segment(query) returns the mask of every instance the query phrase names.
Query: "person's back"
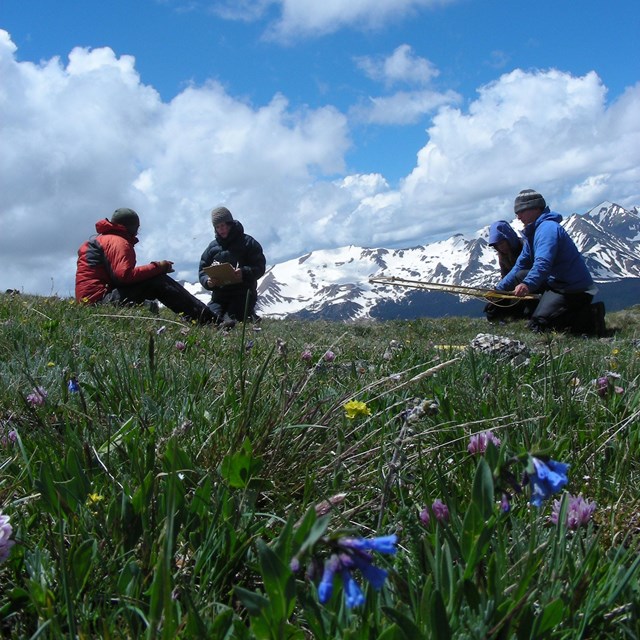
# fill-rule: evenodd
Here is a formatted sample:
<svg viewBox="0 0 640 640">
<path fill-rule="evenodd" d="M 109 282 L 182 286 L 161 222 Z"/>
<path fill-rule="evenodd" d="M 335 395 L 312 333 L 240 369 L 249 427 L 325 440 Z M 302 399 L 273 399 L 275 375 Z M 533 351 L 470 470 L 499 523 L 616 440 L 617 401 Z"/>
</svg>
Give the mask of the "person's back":
<svg viewBox="0 0 640 640">
<path fill-rule="evenodd" d="M 173 263 L 167 260 L 155 261 L 145 265 L 137 266 L 134 246 L 138 241 L 137 235 L 140 225 L 138 214 L 131 209 L 123 208 L 115 210 L 110 220 L 104 218 L 96 223 L 97 236 L 83 243 L 78 252 L 75 293 L 78 302 L 89 304 L 105 303 L 133 305 L 139 305 L 156 299 L 176 313 L 181 314 L 185 319 L 205 324 L 216 321 L 216 317 L 206 305 L 193 296 L 181 285 L 167 275 L 173 271 Z"/>
</svg>

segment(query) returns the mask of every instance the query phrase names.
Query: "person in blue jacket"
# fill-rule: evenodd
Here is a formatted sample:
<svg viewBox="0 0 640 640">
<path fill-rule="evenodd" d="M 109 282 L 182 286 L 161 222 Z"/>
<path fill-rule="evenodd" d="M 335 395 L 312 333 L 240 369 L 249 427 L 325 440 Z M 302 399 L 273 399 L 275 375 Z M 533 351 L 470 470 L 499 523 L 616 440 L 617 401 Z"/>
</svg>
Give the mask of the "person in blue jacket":
<svg viewBox="0 0 640 640">
<path fill-rule="evenodd" d="M 511 270 L 522 252 L 523 242 L 518 234 L 506 220 L 499 220 L 492 223 L 489 230 L 488 243 L 496 252 L 501 273 L 501 277 L 505 277 Z M 490 322 L 499 321 L 515 320 L 530 317 L 537 304 L 537 300 L 531 300 L 515 301 L 511 299 L 501 300 L 493 300 L 487 303 L 483 311 Z"/>
<path fill-rule="evenodd" d="M 525 189 L 518 194 L 514 203 L 514 212 L 524 226 L 524 245 L 521 253 L 512 269 L 502 279 L 495 288 L 500 291 L 513 291 L 517 297 L 535 293 L 542 294 L 537 307 L 532 315 L 528 325 L 533 331 L 542 332 L 553 329 L 560 330 L 568 329 L 576 333 L 594 333 L 601 336 L 604 332 L 604 304 L 590 305 L 597 288 L 580 252 L 561 224 L 562 216 L 550 210 L 543 196 L 535 190 Z"/>
</svg>

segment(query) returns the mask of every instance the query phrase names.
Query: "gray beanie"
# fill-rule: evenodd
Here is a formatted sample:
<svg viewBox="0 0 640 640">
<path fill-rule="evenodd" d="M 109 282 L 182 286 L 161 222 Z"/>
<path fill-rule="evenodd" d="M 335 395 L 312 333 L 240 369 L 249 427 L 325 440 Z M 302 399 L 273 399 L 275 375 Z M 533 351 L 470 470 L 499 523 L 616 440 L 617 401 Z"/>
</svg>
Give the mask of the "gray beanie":
<svg viewBox="0 0 640 640">
<path fill-rule="evenodd" d="M 138 214 L 133 210 L 129 208 L 119 208 L 114 211 L 111 218 L 111 223 L 118 224 L 125 226 L 129 231 L 135 231 L 139 227 L 140 223 Z"/>
<path fill-rule="evenodd" d="M 211 212 L 211 217 L 212 223 L 214 227 L 221 223 L 232 223 L 233 219 L 232 215 L 228 208 L 222 206 L 214 208 Z"/>
<path fill-rule="evenodd" d="M 536 208 L 543 210 L 547 207 L 546 202 L 543 196 L 533 189 L 525 189 L 520 192 L 515 199 L 514 206 L 514 210 L 515 214 L 527 209 Z"/>
</svg>

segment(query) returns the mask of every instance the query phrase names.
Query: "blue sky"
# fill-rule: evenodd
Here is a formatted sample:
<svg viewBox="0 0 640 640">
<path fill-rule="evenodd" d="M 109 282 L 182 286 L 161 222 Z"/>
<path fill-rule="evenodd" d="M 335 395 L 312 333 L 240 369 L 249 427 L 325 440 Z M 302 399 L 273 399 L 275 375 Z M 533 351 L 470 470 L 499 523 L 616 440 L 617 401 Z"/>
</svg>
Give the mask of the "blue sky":
<svg viewBox="0 0 640 640">
<path fill-rule="evenodd" d="M 583 212 L 607 199 L 629 207 L 640 203 L 640 59 L 638 2 L 582 3 L 457 0 L 270 0 L 214 2 L 199 0 L 72 1 L 4 0 L 0 6 L 0 28 L 6 32 L 0 48 L 0 70 L 5 78 L 0 93 L 0 178 L 1 254 L 10 256 L 12 267 L 0 275 L 0 287 L 42 293 L 72 294 L 76 246 L 92 233 L 95 221 L 120 206 L 136 207 L 143 219 L 139 259 L 174 259 L 182 279 L 195 280 L 194 268 L 211 235 L 208 209 L 224 202 L 263 245 L 270 264 L 316 249 L 354 244 L 364 246 L 414 246 L 459 232 L 471 233 L 500 216 L 509 218 L 514 195 L 522 188 L 537 187 L 560 213 Z M 37 257 L 29 254 L 34 234 L 45 236 Z"/>
</svg>

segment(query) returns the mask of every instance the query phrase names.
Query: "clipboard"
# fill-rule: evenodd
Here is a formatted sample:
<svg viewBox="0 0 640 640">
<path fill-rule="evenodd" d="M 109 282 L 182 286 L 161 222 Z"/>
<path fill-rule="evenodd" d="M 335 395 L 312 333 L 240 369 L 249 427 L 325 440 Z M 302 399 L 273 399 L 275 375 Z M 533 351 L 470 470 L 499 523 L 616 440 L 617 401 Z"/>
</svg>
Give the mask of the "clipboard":
<svg viewBox="0 0 640 640">
<path fill-rule="evenodd" d="M 211 278 L 217 280 L 220 284 L 225 285 L 235 283 L 237 282 L 234 267 L 228 261 L 227 263 L 215 264 L 203 268 L 203 271 Z"/>
</svg>

